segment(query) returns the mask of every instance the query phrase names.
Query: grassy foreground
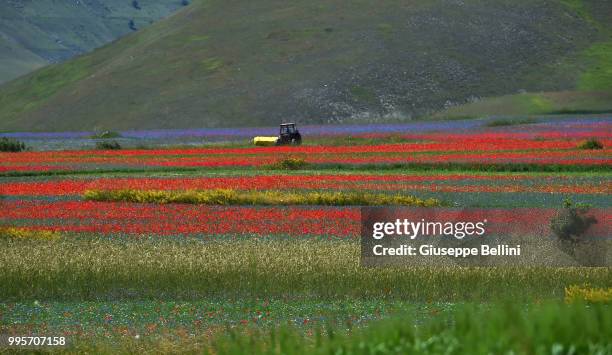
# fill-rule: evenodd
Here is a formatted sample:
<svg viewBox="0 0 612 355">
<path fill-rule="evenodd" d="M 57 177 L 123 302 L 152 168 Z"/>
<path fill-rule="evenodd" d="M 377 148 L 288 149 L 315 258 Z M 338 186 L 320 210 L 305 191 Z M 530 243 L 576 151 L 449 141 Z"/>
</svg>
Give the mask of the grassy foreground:
<svg viewBox="0 0 612 355">
<path fill-rule="evenodd" d="M 478 306 L 469 304 L 460 306 L 450 312 L 420 322 L 409 316 L 398 317 L 376 322 L 366 328 L 353 329 L 349 324 L 338 326 L 329 326 L 305 332 L 299 328 L 288 326 L 274 327 L 270 329 L 253 328 L 228 330 L 225 334 L 217 334 L 210 337 L 199 337 L 178 341 L 166 338 L 147 340 L 126 338 L 117 345 L 106 342 L 75 343 L 74 351 L 93 353 L 139 353 L 147 349 L 157 349 L 158 353 L 172 352 L 222 354 L 301 354 L 305 353 L 322 354 L 381 354 L 392 353 L 415 354 L 607 354 L 612 351 L 612 344 L 604 329 L 612 328 L 612 314 L 606 306 L 592 306 L 551 304 L 537 305 L 527 307 L 515 305 L 490 305 Z"/>
<path fill-rule="evenodd" d="M 612 282 L 610 268 L 460 268 L 456 267 L 436 268 L 396 267 L 366 268 L 359 265 L 360 245 L 352 241 L 309 241 L 301 240 L 263 241 L 251 240 L 216 242 L 205 242 L 194 240 L 172 240 L 148 239 L 136 240 L 70 236 L 55 240 L 0 240 L 0 298 L 7 301 L 93 299 L 197 299 L 203 297 L 311 297 L 324 299 L 365 298 L 379 298 L 424 301 L 431 300 L 448 301 L 512 299 L 516 301 L 553 298 L 562 299 L 567 285 L 590 283 L 593 287 L 608 287 Z"/>
<path fill-rule="evenodd" d="M 612 326 L 612 313 L 602 307 L 590 308 L 549 305 L 524 311 L 518 306 L 499 306 L 484 310 L 474 306 L 467 306 L 459 309 L 447 317 L 434 318 L 422 325 L 416 325 L 408 319 L 387 320 L 368 328 L 347 335 L 330 328 L 324 336 L 316 335 L 314 342 L 306 340 L 290 330 L 284 330 L 264 336 L 257 334 L 246 336 L 230 336 L 214 343 L 214 353 L 238 354 L 246 349 L 253 354 L 262 354 L 274 351 L 286 354 L 302 354 L 304 349 L 317 354 L 372 354 L 381 353 L 454 354 L 526 353 L 532 354 L 591 353 L 609 353 L 612 349 L 612 345 L 603 330 Z"/>
</svg>

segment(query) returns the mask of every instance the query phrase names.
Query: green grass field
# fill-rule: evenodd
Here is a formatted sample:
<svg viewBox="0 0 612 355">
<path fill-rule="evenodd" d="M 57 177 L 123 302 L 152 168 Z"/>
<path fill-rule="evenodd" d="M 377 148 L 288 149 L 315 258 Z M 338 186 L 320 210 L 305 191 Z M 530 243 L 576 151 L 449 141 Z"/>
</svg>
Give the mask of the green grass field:
<svg viewBox="0 0 612 355">
<path fill-rule="evenodd" d="M 438 354 L 481 354 L 510 351 L 528 354 L 566 353 L 605 354 L 612 350 L 610 339 L 604 332 L 611 324 L 609 305 L 564 305 L 565 286 L 586 284 L 595 288 L 605 288 L 612 284 L 609 268 L 417 268 L 411 267 L 363 268 L 359 266 L 359 244 L 355 242 L 283 239 L 279 237 L 259 240 L 250 238 L 211 242 L 180 238 L 172 240 L 149 237 L 98 237 L 86 235 L 66 235 L 54 240 L 0 240 L 0 296 L 4 301 L 0 306 L 0 330 L 18 334 L 37 332 L 66 335 L 70 342 L 68 353 L 115 353 L 166 352 L 231 354 L 246 353 L 328 353 L 373 354 L 399 353 Z"/>
<path fill-rule="evenodd" d="M 228 237 L 228 241 L 168 240 L 144 237 L 136 239 L 118 236 L 110 240 L 91 236 L 67 236 L 57 241 L 2 241 L 1 274 L 0 279 L 4 285 L 0 295 L 6 300 L 30 300 L 127 299 L 134 298 L 157 299 L 197 299 L 206 297 L 257 298 L 315 298 L 319 301 L 350 298 L 362 299 L 383 298 L 421 302 L 431 300 L 451 302 L 507 299 L 524 302 L 536 299 L 562 300 L 565 286 L 588 283 L 597 287 L 604 287 L 612 283 L 609 268 L 470 268 L 420 268 L 414 267 L 362 268 L 359 263 L 359 243 L 352 241 L 301 240 L 289 237 L 284 240 L 281 236 L 265 240 L 242 240 L 238 236 Z"/>
<path fill-rule="evenodd" d="M 310 339 L 306 339 L 293 329 L 283 329 L 267 334 L 232 335 L 213 341 L 212 353 L 238 354 L 247 351 L 258 354 L 275 352 L 300 354 L 306 352 L 320 354 L 338 353 L 355 354 L 399 353 L 427 354 L 454 353 L 475 354 L 512 352 L 516 351 L 533 354 L 568 353 L 606 353 L 612 351 L 609 337 L 602 333 L 612 322 L 609 311 L 602 307 L 590 308 L 561 306 L 555 304 L 525 308 L 516 305 L 474 306 L 459 306 L 451 311 L 420 323 L 406 316 L 380 322 L 364 330 L 352 330 L 350 325 L 343 328 L 328 328 L 326 332 L 318 332 Z M 576 339 L 571 342 L 562 339 Z"/>
<path fill-rule="evenodd" d="M 610 313 L 606 306 L 565 305 L 547 302 L 528 306 L 499 303 L 485 305 L 413 304 L 398 302 L 355 301 L 348 304 L 344 302 L 303 302 L 299 303 L 268 300 L 236 303 L 224 300 L 191 303 L 177 302 L 135 302 L 107 305 L 90 302 L 76 306 L 70 303 L 38 304 L 38 319 L 52 325 L 69 322 L 74 313 L 82 312 L 90 317 L 83 317 L 82 331 L 97 333 L 101 336 L 120 339 L 118 343 L 92 343 L 85 340 L 74 340 L 69 353 L 139 353 L 143 352 L 164 353 L 265 354 L 276 353 L 291 354 L 314 353 L 380 354 L 393 353 L 436 354 L 442 353 L 467 354 L 503 353 L 509 351 L 532 354 L 570 353 L 593 354 L 607 354 L 612 350 L 608 336 L 603 331 L 611 325 Z M 141 315 L 142 327 L 127 330 L 132 321 L 131 312 Z M 156 317 L 162 313 L 166 323 L 175 325 L 174 331 L 164 331 L 164 324 Z M 229 327 L 218 321 L 226 317 L 242 319 Z M 386 315 L 387 319 L 369 319 L 370 314 Z M 293 314 L 295 318 L 287 319 L 279 318 L 277 314 Z M 203 325 L 210 327 L 207 332 L 200 331 Z M 64 312 L 64 317 L 48 316 Z M 109 320 L 107 312 L 113 312 L 114 318 Z M 367 319 L 370 327 L 361 326 Z M 19 303 L 14 309 L 27 306 Z"/>
</svg>

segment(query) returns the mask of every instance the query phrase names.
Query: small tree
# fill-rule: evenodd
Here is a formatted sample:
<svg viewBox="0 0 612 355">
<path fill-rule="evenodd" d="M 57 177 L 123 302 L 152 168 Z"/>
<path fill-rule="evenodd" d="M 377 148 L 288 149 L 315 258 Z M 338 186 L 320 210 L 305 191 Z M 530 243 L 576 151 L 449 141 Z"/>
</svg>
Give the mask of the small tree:
<svg viewBox="0 0 612 355">
<path fill-rule="evenodd" d="M 592 150 L 599 149 L 603 149 L 603 144 L 597 140 L 593 138 L 588 140 L 581 142 L 578 146 L 579 149 Z"/>
<path fill-rule="evenodd" d="M 120 144 L 116 141 L 112 140 L 114 141 L 101 141 L 96 143 L 96 149 L 101 150 L 120 150 L 121 148 Z"/>
<path fill-rule="evenodd" d="M 276 162 L 269 167 L 276 170 L 298 170 L 306 168 L 309 163 L 302 158 L 296 157 L 287 157 L 283 159 Z"/>
<path fill-rule="evenodd" d="M 562 210 L 552 218 L 550 226 L 552 231 L 559 241 L 562 249 L 568 254 L 574 256 L 577 245 L 585 240 L 583 236 L 592 225 L 598 222 L 594 216 L 588 214 L 590 206 L 583 204 L 575 204 L 568 199 L 566 199 Z"/>
<path fill-rule="evenodd" d="M 22 142 L 4 137 L 0 138 L 0 151 L 3 152 L 20 152 L 25 150 L 26 148 L 25 144 Z"/>
<path fill-rule="evenodd" d="M 128 25 L 131 30 L 136 31 L 137 29 L 137 28 L 133 19 L 130 19 L 129 23 Z"/>
<path fill-rule="evenodd" d="M 138 1 L 137 0 L 133 0 L 132 3 L 132 5 L 135 9 L 140 10 L 141 8 Z"/>
<path fill-rule="evenodd" d="M 187 0 L 182 0 L 181 3 L 182 6 L 185 6 L 189 5 L 189 1 Z"/>
</svg>

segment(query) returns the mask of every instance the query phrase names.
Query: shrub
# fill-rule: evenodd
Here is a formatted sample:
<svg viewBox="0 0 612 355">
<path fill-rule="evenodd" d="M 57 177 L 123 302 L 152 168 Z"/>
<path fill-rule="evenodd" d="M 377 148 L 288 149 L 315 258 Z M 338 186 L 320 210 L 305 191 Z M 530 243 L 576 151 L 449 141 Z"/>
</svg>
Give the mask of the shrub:
<svg viewBox="0 0 612 355">
<path fill-rule="evenodd" d="M 585 303 L 612 303 L 612 288 L 592 288 L 588 284 L 582 286 L 576 285 L 572 285 L 565 288 L 565 303 L 574 303 L 578 302 Z"/>
<path fill-rule="evenodd" d="M 513 120 L 509 119 L 500 119 L 494 120 L 487 122 L 485 126 L 490 127 L 497 127 L 510 126 L 517 125 L 530 124 L 537 123 L 537 120 L 536 120 L 532 118 L 524 118 L 522 119 L 517 119 Z"/>
<path fill-rule="evenodd" d="M 185 6 L 189 5 L 189 1 L 187 0 L 182 0 L 181 3 L 182 6 Z"/>
<path fill-rule="evenodd" d="M 603 149 L 603 144 L 595 139 L 589 139 L 578 144 L 578 148 L 581 149 L 590 150 Z"/>
<path fill-rule="evenodd" d="M 120 150 L 121 148 L 120 144 L 116 141 L 112 140 L 114 141 L 104 141 L 96 142 L 96 149 L 101 150 Z"/>
<path fill-rule="evenodd" d="M 13 139 L 5 138 L 7 137 L 3 137 L 1 138 L 0 139 L 0 151 L 3 152 L 20 152 L 26 149 L 26 147 L 24 143 Z"/>
<path fill-rule="evenodd" d="M 40 231 L 30 230 L 25 228 L 1 227 L 0 230 L 0 239 L 23 240 L 55 240 L 59 239 L 61 235 L 59 233 L 50 231 Z"/>
<path fill-rule="evenodd" d="M 298 170 L 306 168 L 309 164 L 304 159 L 296 157 L 287 157 L 271 165 L 270 164 L 270 168 L 278 170 Z"/>
<path fill-rule="evenodd" d="M 559 240 L 564 251 L 573 256 L 577 244 L 583 241 L 583 236 L 590 227 L 592 225 L 597 223 L 597 219 L 595 217 L 588 215 L 588 213 L 590 206 L 582 204 L 575 204 L 568 199 L 566 199 L 562 210 L 552 218 L 550 226 L 554 234 Z"/>
</svg>

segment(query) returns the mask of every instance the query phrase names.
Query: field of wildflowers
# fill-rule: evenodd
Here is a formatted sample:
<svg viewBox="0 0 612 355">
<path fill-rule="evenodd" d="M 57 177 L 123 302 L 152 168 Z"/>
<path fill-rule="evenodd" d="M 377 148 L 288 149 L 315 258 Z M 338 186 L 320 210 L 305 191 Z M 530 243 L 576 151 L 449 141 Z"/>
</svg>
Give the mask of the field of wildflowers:
<svg viewBox="0 0 612 355">
<path fill-rule="evenodd" d="M 100 347 L 90 351 L 112 352 L 115 347 L 139 353 L 149 341 L 170 351 L 185 342 L 195 350 L 225 349 L 212 343 L 235 331 L 239 337 L 263 331 L 264 338 L 280 324 L 291 324 L 290 338 L 298 335 L 311 343 L 320 330 L 328 337 L 330 329 L 361 328 L 377 320 L 409 312 L 415 325 L 453 315 L 458 303 L 509 299 L 535 307 L 538 303 L 598 299 L 612 287 L 610 268 L 535 268 L 423 269 L 412 267 L 362 268 L 359 264 L 360 205 L 385 204 L 441 205 L 456 208 L 481 208 L 501 219 L 508 209 L 546 227 L 565 199 L 590 205 L 600 222 L 593 227 L 604 234 L 612 230 L 606 210 L 612 207 L 612 120 L 608 118 L 545 120 L 519 126 L 486 127 L 486 122 L 437 124 L 306 128 L 305 145 L 298 147 L 250 147 L 240 142 L 195 146 L 167 146 L 167 137 L 206 137 L 229 132 L 120 132 L 123 136 L 160 143 L 146 147 L 107 151 L 90 149 L 34 150 L 17 153 L 0 153 L 0 292 L 0 334 L 62 333 L 83 344 L 95 338 Z M 289 157 L 306 161 L 296 170 L 276 170 L 274 164 Z M 88 135 L 31 137 L 27 139 L 55 139 L 88 140 Z M 600 142 L 602 149 L 583 149 L 580 144 L 589 138 Z M 238 138 L 247 136 L 257 130 L 237 132 Z M 587 284 L 598 292 L 584 291 Z"/>
<path fill-rule="evenodd" d="M 608 120 L 579 124 L 558 124 L 562 127 L 540 124 L 530 132 L 502 129 L 482 129 L 482 132 L 442 133 L 395 133 L 392 145 L 388 142 L 389 133 L 363 133 L 354 137 L 347 146 L 342 138 L 322 140 L 323 145 L 317 144 L 317 137 L 311 139 L 312 144 L 299 147 L 216 147 L 168 149 L 134 149 L 101 151 L 97 150 L 38 151 L 19 154 L 0 153 L 0 174 L 7 176 L 27 173 L 64 172 L 94 172 L 190 168 L 211 169 L 256 168 L 271 164 L 286 156 L 299 156 L 314 166 L 337 165 L 439 164 L 442 169 L 445 163 L 490 165 L 511 164 L 578 166 L 608 170 L 611 162 L 612 123 Z M 590 150 L 580 149 L 580 143 L 587 139 L 596 139 L 603 145 L 603 149 Z M 352 144 L 360 140 L 369 142 L 375 137 L 374 144 Z"/>
</svg>

